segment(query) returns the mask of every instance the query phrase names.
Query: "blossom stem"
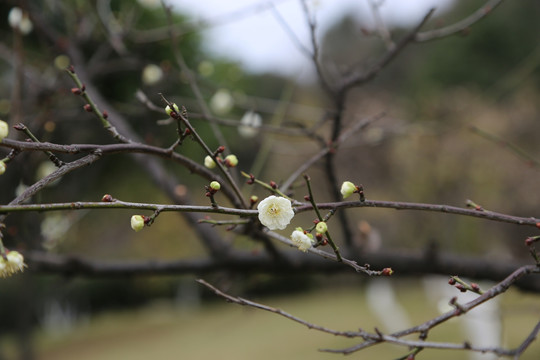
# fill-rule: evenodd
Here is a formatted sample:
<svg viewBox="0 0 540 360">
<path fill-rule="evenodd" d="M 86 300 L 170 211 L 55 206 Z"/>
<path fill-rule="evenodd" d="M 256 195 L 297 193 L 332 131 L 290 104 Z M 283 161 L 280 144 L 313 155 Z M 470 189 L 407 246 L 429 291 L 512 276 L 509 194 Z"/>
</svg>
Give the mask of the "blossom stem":
<svg viewBox="0 0 540 360">
<path fill-rule="evenodd" d="M 211 156 L 214 161 L 219 169 L 225 177 L 231 186 L 243 208 L 247 209 L 248 207 L 242 194 L 236 183 L 229 172 L 222 163 L 218 161 L 216 156 L 212 150 L 211 150 L 200 136 L 195 130 L 188 119 L 184 114 L 176 113 L 174 118 L 178 117 L 184 124 L 197 143 L 203 148 L 207 155 Z M 160 94 L 162 98 L 165 103 L 172 108 L 172 104 L 161 94 Z M 183 107 L 182 112 L 185 113 L 184 109 Z"/>
<path fill-rule="evenodd" d="M 246 224 L 250 222 L 250 220 L 248 219 L 227 220 L 222 220 L 204 219 L 200 219 L 199 221 L 198 219 L 198 223 L 205 223 L 213 225 L 235 225 Z"/>
<path fill-rule="evenodd" d="M 28 127 L 21 123 L 15 125 L 14 129 L 21 131 L 27 136 L 34 142 L 36 143 L 40 143 L 39 139 L 32 133 Z M 44 152 L 54 164 L 58 167 L 60 167 L 64 165 L 64 163 L 60 160 L 59 160 L 57 156 L 52 153 L 51 151 L 45 150 Z"/>
<path fill-rule="evenodd" d="M 295 200 L 291 198 L 285 194 L 277 188 L 274 188 L 269 184 L 255 178 L 253 178 L 254 182 L 262 186 L 272 192 L 293 202 Z M 241 175 L 251 180 L 252 176 L 242 171 L 241 171 Z"/>
<path fill-rule="evenodd" d="M 317 216 L 319 221 L 325 221 L 321 215 L 317 205 L 315 202 L 312 191 L 310 177 L 306 174 L 304 174 L 304 178 L 308 189 L 309 199 L 315 212 Z M 324 233 L 328 240 L 328 242 L 332 248 L 336 256 L 338 262 L 342 262 L 342 258 L 338 248 L 332 239 L 329 232 L 327 231 Z M 328 215 L 324 218 L 328 218 L 332 215 Z M 329 214 L 334 214 L 331 210 Z"/>
<path fill-rule="evenodd" d="M 108 121 L 106 115 L 101 111 L 93 100 L 84 89 L 85 87 L 73 69 L 67 69 L 66 72 L 72 79 L 78 87 L 82 91 L 81 95 L 84 99 L 90 106 L 93 112 L 98 118 L 101 122 L 104 128 L 110 132 L 114 138 L 120 142 L 125 143 L 130 143 L 131 141 L 119 133 L 115 127 Z"/>
</svg>

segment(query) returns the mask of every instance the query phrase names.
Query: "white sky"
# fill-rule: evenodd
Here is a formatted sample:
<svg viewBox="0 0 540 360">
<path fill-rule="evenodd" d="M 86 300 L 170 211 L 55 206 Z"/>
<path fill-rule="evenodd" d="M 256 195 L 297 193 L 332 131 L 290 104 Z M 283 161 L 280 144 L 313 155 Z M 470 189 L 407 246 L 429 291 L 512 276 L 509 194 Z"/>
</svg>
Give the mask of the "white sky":
<svg viewBox="0 0 540 360">
<path fill-rule="evenodd" d="M 271 10 L 260 12 L 252 12 L 235 21 L 228 21 L 224 24 L 214 26 L 202 31 L 205 41 L 205 46 L 216 54 L 238 61 L 248 70 L 256 72 L 275 71 L 288 75 L 295 74 L 306 76 L 311 74 L 312 69 L 308 61 L 293 43 Z M 374 19 L 367 0 L 310 0 L 308 5 L 316 17 L 320 34 L 346 13 L 354 14 L 369 29 L 373 29 Z M 208 20 L 213 23 L 239 17 L 226 15 L 253 5 L 270 3 L 268 0 L 168 0 L 175 8 L 192 16 L 196 20 Z M 403 26 L 413 26 L 433 7 L 437 8 L 436 15 L 449 7 L 454 0 L 385 0 L 381 8 L 381 15 L 386 23 Z M 308 29 L 299 0 L 274 0 L 275 8 L 305 46 L 311 49 Z"/>
</svg>

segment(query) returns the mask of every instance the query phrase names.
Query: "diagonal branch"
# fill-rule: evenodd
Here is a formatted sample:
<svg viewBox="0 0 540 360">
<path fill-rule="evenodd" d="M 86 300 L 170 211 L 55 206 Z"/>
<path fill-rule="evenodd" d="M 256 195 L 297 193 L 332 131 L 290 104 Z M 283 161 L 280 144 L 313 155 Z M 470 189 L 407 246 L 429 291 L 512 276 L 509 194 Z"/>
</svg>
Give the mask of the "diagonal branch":
<svg viewBox="0 0 540 360">
<path fill-rule="evenodd" d="M 495 8 L 501 4 L 505 0 L 488 0 L 482 7 L 472 14 L 466 18 L 460 21 L 446 27 L 417 33 L 415 36 L 414 41 L 419 42 L 424 42 L 445 37 L 450 36 L 465 30 L 472 25 L 479 21 L 492 12 Z"/>
<path fill-rule="evenodd" d="M 343 79 L 339 92 L 344 95 L 349 89 L 363 84 L 369 81 L 375 77 L 393 60 L 406 48 L 406 46 L 415 41 L 417 35 L 420 30 L 434 13 L 435 9 L 431 9 L 424 17 L 415 28 L 414 28 L 406 35 L 390 50 L 370 69 L 364 73 L 358 74 L 353 74 Z"/>
</svg>

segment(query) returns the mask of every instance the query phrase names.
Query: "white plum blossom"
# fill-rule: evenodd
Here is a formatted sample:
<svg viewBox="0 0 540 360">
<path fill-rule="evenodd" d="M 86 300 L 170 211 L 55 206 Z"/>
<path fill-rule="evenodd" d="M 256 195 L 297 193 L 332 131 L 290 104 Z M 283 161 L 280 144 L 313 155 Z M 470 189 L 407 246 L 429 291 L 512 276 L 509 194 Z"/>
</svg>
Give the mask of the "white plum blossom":
<svg viewBox="0 0 540 360">
<path fill-rule="evenodd" d="M 286 227 L 294 216 L 294 212 L 292 208 L 292 204 L 290 200 L 283 197 L 279 197 L 271 195 L 260 202 L 257 207 L 258 211 L 258 218 L 262 224 L 272 230 L 280 229 L 281 230 L 286 228 Z"/>
<path fill-rule="evenodd" d="M 291 240 L 295 246 L 297 246 L 300 251 L 307 252 L 308 249 L 312 247 L 313 243 L 313 239 L 303 232 L 302 228 L 297 228 L 291 235 Z"/>
<path fill-rule="evenodd" d="M 8 15 L 8 22 L 10 26 L 14 29 L 18 29 L 22 35 L 26 35 L 30 33 L 33 29 L 33 25 L 27 14 L 19 7 L 13 7 L 10 11 Z"/>
<path fill-rule="evenodd" d="M 16 251 L 7 252 L 6 257 L 0 256 L 0 276 L 5 278 L 12 275 L 17 272 L 22 272 L 26 266 L 23 255 Z"/>
<path fill-rule="evenodd" d="M 158 83 L 163 77 L 163 72 L 160 66 L 159 66 L 155 64 L 149 64 L 144 67 L 142 74 L 142 80 L 145 85 L 154 85 Z"/>
<path fill-rule="evenodd" d="M 257 113 L 253 111 L 247 111 L 243 116 L 240 122 L 242 124 L 238 127 L 238 131 L 241 136 L 245 138 L 253 138 L 258 134 L 259 130 L 258 128 L 262 125 L 262 117 Z"/>
<path fill-rule="evenodd" d="M 229 90 L 225 89 L 219 89 L 212 97 L 209 103 L 210 107 L 215 114 L 220 115 L 224 115 L 230 112 L 234 105 L 234 99 Z"/>
</svg>

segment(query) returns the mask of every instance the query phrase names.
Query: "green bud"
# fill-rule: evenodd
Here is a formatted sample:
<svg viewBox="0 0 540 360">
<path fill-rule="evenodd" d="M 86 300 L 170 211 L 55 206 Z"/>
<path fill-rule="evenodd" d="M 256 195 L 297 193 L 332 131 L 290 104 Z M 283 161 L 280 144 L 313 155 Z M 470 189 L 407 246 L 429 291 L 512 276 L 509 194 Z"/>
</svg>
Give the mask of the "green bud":
<svg viewBox="0 0 540 360">
<path fill-rule="evenodd" d="M 0 141 L 1 141 L 6 137 L 7 137 L 9 133 L 9 129 L 8 125 L 5 121 L 1 120 L 0 121 Z"/>
<path fill-rule="evenodd" d="M 133 230 L 137 232 L 143 229 L 145 225 L 143 216 L 139 215 L 133 215 L 131 218 L 131 226 Z"/>
<path fill-rule="evenodd" d="M 326 222 L 322 221 L 318 222 L 315 229 L 317 233 L 322 234 L 326 233 L 328 230 L 328 228 Z"/>
<path fill-rule="evenodd" d="M 173 111 L 173 108 L 175 113 L 180 113 L 179 108 L 176 104 L 172 103 L 173 107 L 171 110 L 171 108 L 168 104 L 165 108 L 166 113 L 167 113 L 170 117 Z"/>
<path fill-rule="evenodd" d="M 356 185 L 349 181 L 344 181 L 341 187 L 341 193 L 344 199 L 348 197 L 354 193 L 357 189 Z"/>
<path fill-rule="evenodd" d="M 229 167 L 233 167 L 237 166 L 238 162 L 238 160 L 236 156 L 231 154 L 232 155 L 228 155 L 225 159 L 225 164 Z"/>
<path fill-rule="evenodd" d="M 210 184 L 210 188 L 216 191 L 219 190 L 220 190 L 221 186 L 219 182 L 215 181 L 212 181 Z"/>
</svg>

